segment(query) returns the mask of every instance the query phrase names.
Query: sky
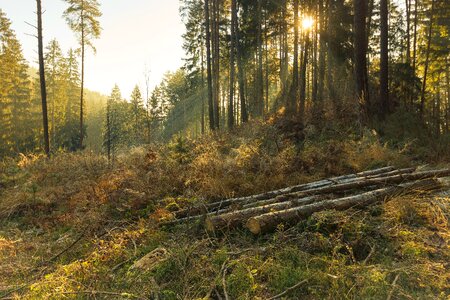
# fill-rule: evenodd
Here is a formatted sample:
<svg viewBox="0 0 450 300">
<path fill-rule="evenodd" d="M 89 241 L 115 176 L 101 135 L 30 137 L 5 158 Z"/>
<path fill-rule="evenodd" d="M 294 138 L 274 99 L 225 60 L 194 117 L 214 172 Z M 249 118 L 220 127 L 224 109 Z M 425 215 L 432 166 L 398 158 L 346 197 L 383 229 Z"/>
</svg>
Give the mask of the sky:
<svg viewBox="0 0 450 300">
<path fill-rule="evenodd" d="M 145 94 L 145 81 L 144 76 L 145 70 L 150 70 L 150 84 L 151 88 L 160 83 L 164 74 L 168 71 L 174 71 L 182 65 L 184 54 L 182 47 L 182 35 L 185 29 L 179 14 L 179 0 L 100 0 L 101 8 L 103 15 L 100 20 L 103 30 L 100 39 L 93 41 L 98 53 L 88 52 L 86 62 L 85 87 L 109 95 L 115 83 L 119 85 L 123 96 L 127 98 L 137 83 L 140 87 Z M 24 54 L 30 65 L 37 67 L 37 41 L 35 37 L 29 36 L 35 34 L 35 29 L 26 23 L 36 24 L 36 0 L 0 0 L 0 7 L 11 21 L 16 34 L 22 45 Z M 43 0 L 43 7 L 44 45 L 56 37 L 65 53 L 70 47 L 77 48 L 77 41 L 74 35 L 67 25 L 62 15 L 67 5 L 63 0 Z"/>
</svg>

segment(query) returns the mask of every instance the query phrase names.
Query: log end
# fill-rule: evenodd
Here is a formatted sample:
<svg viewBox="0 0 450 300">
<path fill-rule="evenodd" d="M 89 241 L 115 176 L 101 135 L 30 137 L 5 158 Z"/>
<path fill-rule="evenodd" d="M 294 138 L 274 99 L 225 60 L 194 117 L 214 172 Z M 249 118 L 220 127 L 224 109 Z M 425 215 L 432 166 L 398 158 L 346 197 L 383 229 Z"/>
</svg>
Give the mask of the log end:
<svg viewBox="0 0 450 300">
<path fill-rule="evenodd" d="M 246 226 L 253 234 L 257 235 L 261 233 L 261 229 L 260 222 L 255 218 L 251 218 L 247 221 Z"/>
</svg>

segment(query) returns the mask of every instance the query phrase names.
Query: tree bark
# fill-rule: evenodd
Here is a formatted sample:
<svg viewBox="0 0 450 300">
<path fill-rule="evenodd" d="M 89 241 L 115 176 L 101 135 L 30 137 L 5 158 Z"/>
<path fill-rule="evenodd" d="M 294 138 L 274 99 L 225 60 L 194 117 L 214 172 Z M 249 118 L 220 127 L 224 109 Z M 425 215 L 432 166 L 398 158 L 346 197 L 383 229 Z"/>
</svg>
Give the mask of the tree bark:
<svg viewBox="0 0 450 300">
<path fill-rule="evenodd" d="M 237 58 L 238 74 L 239 94 L 240 98 L 241 122 L 246 124 L 248 121 L 248 113 L 246 100 L 245 87 L 245 75 L 243 59 L 242 47 L 240 41 L 240 34 L 238 25 L 237 6 L 234 12 L 235 24 L 235 36 L 236 50 Z"/>
<path fill-rule="evenodd" d="M 232 205 L 240 205 L 263 200 L 271 199 L 284 194 L 289 194 L 301 191 L 307 191 L 333 185 L 337 185 L 351 180 L 355 180 L 359 178 L 374 176 L 393 171 L 396 169 L 392 167 L 385 167 L 378 169 L 347 175 L 336 177 L 290 187 L 249 196 L 228 199 L 217 202 L 207 204 L 204 206 L 191 208 L 179 211 L 175 213 L 177 218 L 182 218 L 191 215 L 200 214 L 205 211 L 208 212 L 214 210 L 219 210 Z"/>
<path fill-rule="evenodd" d="M 298 64 L 299 58 L 299 18 L 298 14 L 299 12 L 299 0 L 294 0 L 294 47 L 293 70 L 293 76 L 291 90 L 290 94 L 290 98 L 288 101 L 288 108 L 291 113 L 295 112 L 298 100 L 299 84 L 299 62 Z"/>
<path fill-rule="evenodd" d="M 205 222 L 205 226 L 208 231 L 215 231 L 224 229 L 228 228 L 229 229 L 243 225 L 249 218 L 253 217 L 274 211 L 278 211 L 285 210 L 291 208 L 311 204 L 327 198 L 324 196 L 311 196 L 306 198 L 294 199 L 289 201 L 278 203 L 274 203 L 262 206 L 255 207 L 234 211 L 227 213 L 215 216 L 208 217 Z"/>
<path fill-rule="evenodd" d="M 231 21 L 230 52 L 230 83 L 229 90 L 228 123 L 228 128 L 231 129 L 234 127 L 234 98 L 235 88 L 234 90 L 235 84 L 235 45 L 236 41 L 235 37 L 236 21 L 236 0 L 231 0 Z"/>
<path fill-rule="evenodd" d="M 424 73 L 423 82 L 421 95 L 420 112 L 422 118 L 424 118 L 425 100 L 426 93 L 427 79 L 429 65 L 429 61 L 431 46 L 432 34 L 433 26 L 434 12 L 434 8 L 435 0 L 432 0 L 431 3 L 430 17 L 429 24 L 427 39 L 426 60 L 425 58 Z"/>
<path fill-rule="evenodd" d="M 212 73 L 211 50 L 211 40 L 210 21 L 210 17 L 209 0 L 204 0 L 205 25 L 206 44 L 206 48 L 207 76 L 208 102 L 209 120 L 210 130 L 215 131 L 214 116 L 213 92 L 212 81 Z"/>
<path fill-rule="evenodd" d="M 81 151 L 83 149 L 84 135 L 84 84 L 85 62 L 85 38 L 84 13 L 84 1 L 82 1 L 82 5 L 83 7 L 81 11 L 81 66 L 81 78 L 80 101 L 80 142 L 79 147 Z"/>
<path fill-rule="evenodd" d="M 44 135 L 44 151 L 48 158 L 50 157 L 49 129 L 48 122 L 47 94 L 46 88 L 45 73 L 45 69 L 43 49 L 43 36 L 42 13 L 42 9 L 41 0 L 37 0 L 37 17 L 38 45 L 39 67 L 40 83 L 40 87 L 42 106 L 43 125 Z"/>
<path fill-rule="evenodd" d="M 247 221 L 246 226 L 253 234 L 261 234 L 275 229 L 281 224 L 290 224 L 295 223 L 312 215 L 313 213 L 325 210 L 345 210 L 354 207 L 364 207 L 385 200 L 387 197 L 397 193 L 419 189 L 424 190 L 431 190 L 439 188 L 441 186 L 440 182 L 434 179 L 430 179 L 403 184 L 397 187 L 388 187 L 353 196 L 323 201 L 316 203 L 301 206 L 279 211 L 264 214 L 251 218 Z"/>
<path fill-rule="evenodd" d="M 354 57 L 355 71 L 356 89 L 357 99 L 360 105 L 361 115 L 362 122 L 366 122 L 370 112 L 370 105 L 368 83 L 367 60 L 367 37 L 366 33 L 367 1 L 365 0 L 353 0 L 354 6 Z"/>
<path fill-rule="evenodd" d="M 388 40 L 389 29 L 388 28 L 388 0 L 380 0 L 380 29 L 381 33 L 380 40 L 380 109 L 381 119 L 384 119 L 389 112 L 390 108 L 389 105 L 389 85 L 388 81 L 389 75 L 389 67 Z"/>
</svg>

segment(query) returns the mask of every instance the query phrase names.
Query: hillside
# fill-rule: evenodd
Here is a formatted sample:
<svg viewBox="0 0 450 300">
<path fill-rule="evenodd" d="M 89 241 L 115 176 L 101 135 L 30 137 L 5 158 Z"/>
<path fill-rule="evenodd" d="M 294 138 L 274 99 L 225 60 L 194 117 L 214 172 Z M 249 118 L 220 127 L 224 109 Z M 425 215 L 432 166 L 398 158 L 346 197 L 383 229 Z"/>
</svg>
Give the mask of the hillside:
<svg viewBox="0 0 450 300">
<path fill-rule="evenodd" d="M 233 134 L 222 134 L 197 140 L 174 139 L 169 145 L 136 148 L 123 153 L 112 167 L 103 157 L 92 154 L 60 154 L 49 161 L 37 155 L 3 162 L 0 169 L 0 255 L 0 298 L 41 299 L 222 299 L 227 295 L 229 299 L 268 299 L 286 290 L 285 299 L 447 299 L 450 289 L 449 265 L 450 257 L 450 193 L 445 191 L 438 194 L 420 193 L 390 197 L 385 203 L 367 208 L 316 213 L 292 227 L 279 226 L 276 231 L 256 237 L 241 229 L 212 233 L 205 231 L 202 220 L 171 226 L 160 226 L 157 220 L 169 216 L 171 212 L 195 203 L 252 194 L 327 177 L 388 165 L 402 167 L 417 163 L 411 157 L 385 145 L 377 138 L 369 134 L 361 139 L 308 137 L 300 152 L 285 134 L 272 125 L 253 124 Z M 450 166 L 441 161 L 440 167 Z"/>
</svg>

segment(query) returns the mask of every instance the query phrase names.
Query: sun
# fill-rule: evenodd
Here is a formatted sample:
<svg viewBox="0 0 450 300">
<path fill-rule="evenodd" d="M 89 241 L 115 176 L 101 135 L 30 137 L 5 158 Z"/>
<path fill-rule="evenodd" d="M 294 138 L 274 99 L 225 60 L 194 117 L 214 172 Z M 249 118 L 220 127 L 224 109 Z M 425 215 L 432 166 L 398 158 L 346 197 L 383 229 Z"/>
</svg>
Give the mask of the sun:
<svg viewBox="0 0 450 300">
<path fill-rule="evenodd" d="M 302 20 L 302 28 L 306 30 L 307 30 L 311 29 L 314 23 L 314 22 L 313 18 L 309 17 L 304 17 Z"/>
</svg>

